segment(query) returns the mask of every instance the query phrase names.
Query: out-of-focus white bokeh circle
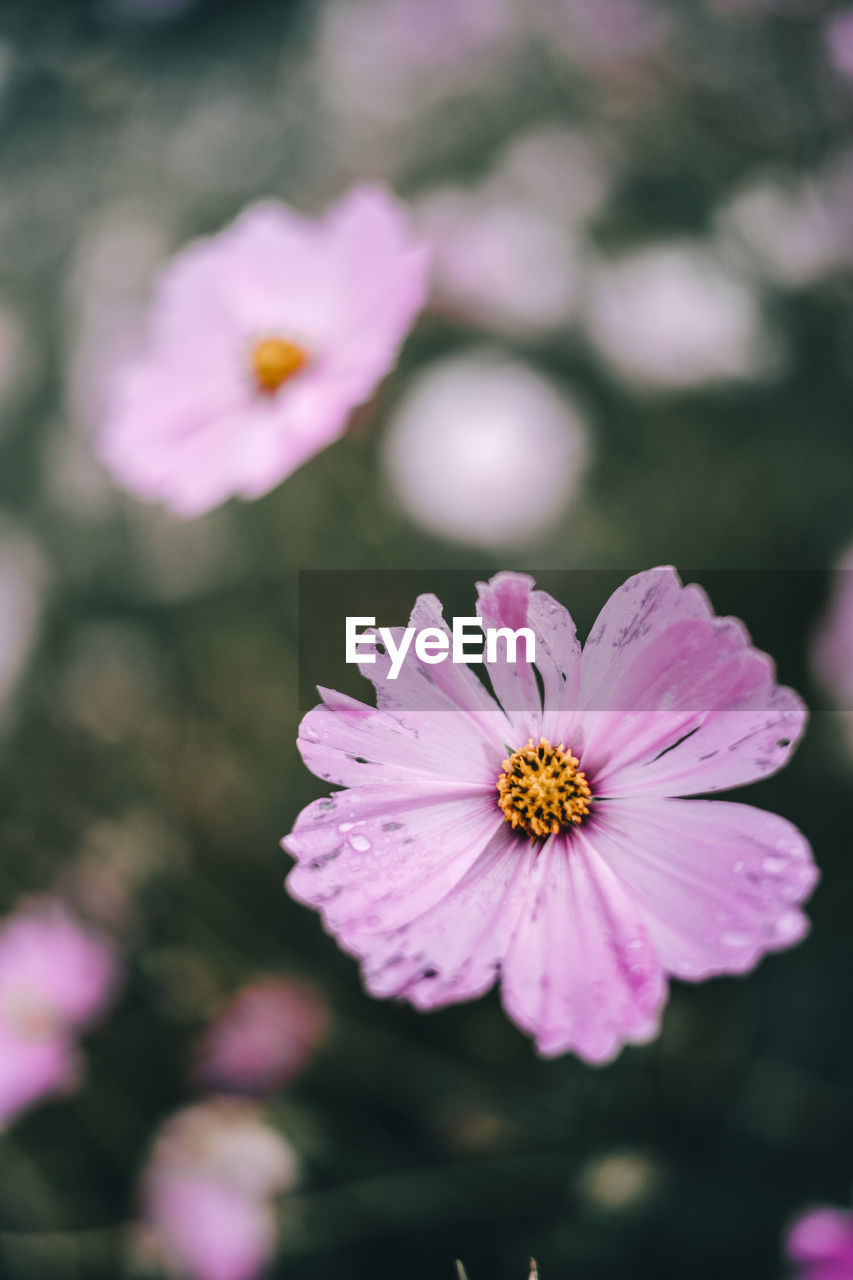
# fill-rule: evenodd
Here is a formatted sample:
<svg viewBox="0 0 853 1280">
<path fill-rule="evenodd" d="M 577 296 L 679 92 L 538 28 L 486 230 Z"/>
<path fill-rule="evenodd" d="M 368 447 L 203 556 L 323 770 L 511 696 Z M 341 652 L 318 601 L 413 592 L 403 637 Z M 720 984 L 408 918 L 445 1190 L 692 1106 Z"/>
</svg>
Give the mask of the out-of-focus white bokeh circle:
<svg viewBox="0 0 853 1280">
<path fill-rule="evenodd" d="M 601 357 L 625 380 L 651 388 L 676 389 L 768 376 L 777 367 L 780 353 L 766 324 L 756 289 L 724 265 L 709 246 L 699 243 L 675 241 L 648 246 L 598 264 L 591 273 L 584 312 L 586 334 Z"/>
<path fill-rule="evenodd" d="M 559 517 L 575 494 L 588 456 L 588 427 L 580 410 L 546 378 L 525 363 L 485 349 L 442 360 L 425 369 L 413 382 L 392 417 L 383 446 L 384 469 L 399 505 L 416 524 L 441 537 L 484 547 L 500 547 L 533 541 Z"/>
</svg>

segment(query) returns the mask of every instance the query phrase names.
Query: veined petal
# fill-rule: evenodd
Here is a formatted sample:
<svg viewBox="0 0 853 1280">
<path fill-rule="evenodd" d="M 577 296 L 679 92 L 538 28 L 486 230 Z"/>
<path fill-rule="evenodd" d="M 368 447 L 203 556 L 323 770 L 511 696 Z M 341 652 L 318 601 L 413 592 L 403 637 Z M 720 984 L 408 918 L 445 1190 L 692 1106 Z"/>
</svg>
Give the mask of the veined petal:
<svg viewBox="0 0 853 1280">
<path fill-rule="evenodd" d="M 409 924 L 444 898 L 458 883 L 504 823 L 493 797 L 448 787 L 427 792 L 422 787 L 374 786 L 333 795 L 304 809 L 283 846 L 299 861 L 287 879 L 287 888 L 296 897 L 320 908 L 327 926 L 346 948 L 362 956 L 383 945 L 381 938 L 404 931 Z"/>
<path fill-rule="evenodd" d="M 501 823 L 454 886 L 426 910 L 392 932 L 354 937 L 352 950 L 362 958 L 366 988 L 375 996 L 402 996 L 420 1009 L 433 1009 L 481 995 L 492 986 L 500 971 L 509 941 L 529 902 L 529 883 L 535 858 L 534 850 Z"/>
<path fill-rule="evenodd" d="M 76 1082 L 80 1073 L 80 1059 L 69 1034 L 58 1031 L 36 1037 L 26 1035 L 13 1029 L 5 1020 L 0 1020 L 0 1123 L 4 1124 L 17 1114 L 43 1097 L 70 1089 Z"/>
<path fill-rule="evenodd" d="M 488 673 L 498 698 L 513 726 L 516 748 L 532 736 L 536 741 L 542 733 L 556 744 L 572 728 L 580 675 L 581 651 L 574 624 L 568 611 L 545 592 L 533 590 L 533 580 L 526 575 L 507 572 L 497 574 L 487 583 L 478 583 L 477 611 L 486 627 L 516 630 L 525 626 L 534 632 L 536 649 L 535 665 L 525 661 L 523 642 L 518 643 L 515 661 L 508 661 L 506 645 L 498 643 L 498 660 L 488 664 Z M 542 678 L 544 702 L 539 692 L 534 666 Z"/>
<path fill-rule="evenodd" d="M 785 764 L 805 725 L 806 709 L 793 691 L 776 684 L 773 660 L 752 647 L 746 628 L 735 618 L 716 618 L 699 587 L 682 587 L 674 570 L 655 569 L 631 579 L 611 597 L 600 614 L 583 652 L 579 712 L 579 731 L 574 744 L 599 796 L 636 794 L 690 795 L 741 785 L 773 773 Z"/>
<path fill-rule="evenodd" d="M 601 610 L 584 646 L 578 704 L 584 710 L 637 709 L 633 675 L 636 659 L 677 622 L 706 622 L 714 616 L 704 592 L 695 585 L 683 586 L 676 571 L 670 567 L 659 567 L 634 575 L 612 594 Z"/>
<path fill-rule="evenodd" d="M 502 989 L 503 1003 L 509 1015 L 535 1038 L 539 1051 L 546 1056 L 572 1051 L 596 1064 L 613 1059 L 625 1042 L 643 1042 L 655 1036 L 666 993 L 665 978 L 638 909 L 591 839 L 580 828 L 569 835 L 553 837 L 537 852 L 529 887 L 529 901 L 505 958 Z"/>
<path fill-rule="evenodd" d="M 614 714 L 611 723 L 615 743 L 621 738 L 626 745 L 603 766 L 594 760 L 594 752 L 584 753 L 594 774 L 597 793 L 608 797 L 689 796 L 733 788 L 771 775 L 786 765 L 806 727 L 807 709 L 793 689 L 774 686 L 761 709 L 742 708 L 681 715 L 669 713 Z"/>
<path fill-rule="evenodd" d="M 331 690 L 319 689 L 323 702 L 305 715 L 299 729 L 298 746 L 307 766 L 318 776 L 335 784 L 357 787 L 375 783 L 402 782 L 416 774 L 425 785 L 440 783 L 486 789 L 494 786 L 503 751 L 500 733 L 487 738 L 474 723 L 468 722 L 458 713 L 452 716 L 439 695 L 435 709 L 393 715 Z M 496 710 L 492 716 L 503 718 Z"/>
<path fill-rule="evenodd" d="M 598 803 L 587 838 L 631 893 L 665 970 L 677 976 L 696 980 L 716 974 L 746 972 L 767 952 L 791 946 L 802 938 L 809 926 L 798 905 L 810 894 L 818 878 L 807 841 L 791 823 L 779 816 L 741 803 L 657 798 L 635 798 Z"/>
</svg>

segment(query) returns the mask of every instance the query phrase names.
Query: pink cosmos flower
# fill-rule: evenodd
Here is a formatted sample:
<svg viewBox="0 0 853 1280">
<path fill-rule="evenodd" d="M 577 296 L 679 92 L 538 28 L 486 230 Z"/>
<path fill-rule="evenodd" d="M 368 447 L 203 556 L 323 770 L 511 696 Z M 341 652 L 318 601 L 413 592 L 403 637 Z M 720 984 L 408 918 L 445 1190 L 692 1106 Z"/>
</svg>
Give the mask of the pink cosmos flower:
<svg viewBox="0 0 853 1280">
<path fill-rule="evenodd" d="M 77 1035 L 103 1012 L 114 992 L 118 973 L 118 959 L 109 941 L 81 926 L 57 900 L 41 899 L 21 908 L 0 927 L 0 1122 L 6 1122 L 44 1096 L 72 1089 L 81 1074 Z"/>
<path fill-rule="evenodd" d="M 211 1090 L 250 1095 L 269 1094 L 295 1076 L 307 1063 L 328 1029 L 329 1019 L 327 1007 L 315 989 L 293 979 L 271 975 L 258 980 L 239 991 L 204 1036 L 198 1050 L 194 1078 L 201 1087 Z"/>
<path fill-rule="evenodd" d="M 425 664 L 411 650 L 394 680 L 387 651 L 361 668 L 377 687 L 377 709 L 328 689 L 300 726 L 298 746 L 309 769 L 345 790 L 315 802 L 302 812 L 283 844 L 298 862 L 286 881 L 293 896 L 317 908 L 343 947 L 362 961 L 365 984 L 372 995 L 403 997 L 422 1010 L 480 996 L 500 977 L 505 1010 L 547 1056 L 572 1050 L 591 1062 L 609 1061 L 624 1042 L 645 1042 L 656 1034 L 670 975 L 692 980 L 750 970 L 765 952 L 793 945 L 808 928 L 799 906 L 817 879 L 806 839 L 782 817 L 738 803 L 683 798 L 739 786 L 779 770 L 803 730 L 807 712 L 795 692 L 776 684 L 771 659 L 751 647 L 748 634 L 737 619 L 717 618 L 700 587 L 683 587 L 673 569 L 660 567 L 631 577 L 605 604 L 582 651 L 569 613 L 523 574 L 501 573 L 478 587 L 478 615 L 488 628 L 530 628 L 535 636 L 535 670 L 520 639 L 515 662 L 502 645 L 488 668 L 494 699 L 467 666 L 446 662 Z M 438 599 L 427 594 L 416 601 L 410 625 L 448 633 Z"/>
<path fill-rule="evenodd" d="M 795 1222 L 788 1236 L 787 1251 L 790 1260 L 803 1268 L 797 1272 L 798 1280 L 851 1280 L 853 1276 L 853 1213 L 836 1209 L 822 1208 L 807 1212 Z"/>
<path fill-rule="evenodd" d="M 153 1249 L 173 1274 L 198 1280 L 251 1280 L 268 1264 L 275 1246 L 275 1222 L 271 1202 L 274 1195 L 292 1186 L 296 1176 L 296 1158 L 290 1146 L 248 1105 L 225 1100 L 214 1100 L 185 1109 L 171 1118 L 160 1132 L 142 1182 L 143 1219 Z"/>
<path fill-rule="evenodd" d="M 182 517 L 196 516 L 234 495 L 259 498 L 342 433 L 352 410 L 368 398 L 394 363 L 400 345 L 424 299 L 426 290 L 426 252 L 412 239 L 403 207 L 383 188 L 366 186 L 352 190 L 318 222 L 302 217 L 285 204 L 270 200 L 249 207 L 221 234 L 192 244 L 170 262 L 160 280 L 151 312 L 147 347 L 137 360 L 117 370 L 99 440 L 100 458 L 122 485 L 145 499 L 164 501 Z"/>
</svg>

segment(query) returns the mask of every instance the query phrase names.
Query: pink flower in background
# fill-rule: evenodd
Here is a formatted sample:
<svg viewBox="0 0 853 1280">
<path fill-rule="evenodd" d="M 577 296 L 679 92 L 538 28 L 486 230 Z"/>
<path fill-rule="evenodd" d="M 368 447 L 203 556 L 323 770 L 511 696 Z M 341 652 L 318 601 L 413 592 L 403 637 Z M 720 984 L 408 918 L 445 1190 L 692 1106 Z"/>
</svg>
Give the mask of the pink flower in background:
<svg viewBox="0 0 853 1280">
<path fill-rule="evenodd" d="M 262 1120 L 258 1112 L 247 1104 L 217 1099 L 185 1109 L 172 1117 L 160 1131 L 142 1183 L 142 1210 L 149 1246 L 175 1275 L 203 1280 L 252 1280 L 272 1258 L 276 1237 L 272 1198 L 293 1185 L 296 1175 L 296 1156 L 285 1140 Z"/>
<path fill-rule="evenodd" d="M 18 909 L 0 927 L 0 1121 L 6 1122 L 44 1096 L 72 1089 L 81 1075 L 77 1036 L 103 1012 L 113 996 L 119 971 L 118 958 L 110 943 L 75 920 L 58 900 L 40 899 Z"/>
<path fill-rule="evenodd" d="M 328 1031 L 329 1018 L 328 1009 L 318 992 L 306 984 L 287 978 L 269 976 L 260 979 L 239 991 L 204 1036 L 198 1050 L 194 1078 L 197 1084 L 208 1090 L 253 1095 L 269 1094 L 291 1079 L 305 1066 Z"/>
<path fill-rule="evenodd" d="M 425 298 L 427 252 L 412 239 L 403 207 L 382 187 L 355 188 L 319 221 L 304 218 L 284 204 L 271 200 L 249 207 L 227 230 L 182 250 L 163 272 L 152 306 L 147 347 L 136 361 L 117 369 L 99 440 L 99 456 L 121 484 L 141 497 L 165 502 L 183 517 L 199 515 L 233 495 L 257 499 L 343 432 L 352 409 L 366 400 L 395 362 L 397 351 Z"/>
<path fill-rule="evenodd" d="M 853 1280 L 853 1213 L 838 1209 L 822 1208 L 807 1212 L 795 1222 L 788 1235 L 787 1250 L 789 1259 L 800 1267 L 797 1272 L 798 1280 Z"/>
<path fill-rule="evenodd" d="M 826 23 L 824 30 L 824 41 L 830 61 L 836 70 L 846 77 L 853 77 L 853 9 L 845 8 L 831 14 Z"/>
<path fill-rule="evenodd" d="M 301 723 L 298 746 L 310 770 L 344 789 L 305 808 L 283 844 L 298 862 L 286 881 L 292 896 L 320 909 L 327 929 L 359 960 L 371 995 L 404 997 L 423 1010 L 482 995 L 500 976 L 504 1008 L 548 1056 L 571 1050 L 595 1063 L 611 1059 L 625 1041 L 644 1042 L 656 1034 L 670 975 L 693 980 L 752 969 L 764 953 L 799 942 L 808 925 L 799 908 L 818 877 L 805 838 L 784 818 L 739 803 L 677 798 L 724 790 L 770 775 L 785 764 L 804 727 L 806 710 L 795 692 L 776 684 L 771 659 L 754 649 L 741 622 L 716 616 L 700 587 L 682 586 L 674 570 L 662 567 L 633 576 L 605 603 L 582 653 L 569 613 L 523 574 L 501 573 L 479 588 L 478 613 L 486 627 L 531 628 L 536 638 L 536 671 L 520 645 L 516 662 L 502 650 L 487 669 L 497 702 L 467 666 L 448 662 L 426 665 L 410 652 L 392 681 L 387 651 L 361 669 L 377 686 L 377 709 L 330 690 Z M 437 598 L 420 596 L 410 625 L 448 632 Z"/>
</svg>

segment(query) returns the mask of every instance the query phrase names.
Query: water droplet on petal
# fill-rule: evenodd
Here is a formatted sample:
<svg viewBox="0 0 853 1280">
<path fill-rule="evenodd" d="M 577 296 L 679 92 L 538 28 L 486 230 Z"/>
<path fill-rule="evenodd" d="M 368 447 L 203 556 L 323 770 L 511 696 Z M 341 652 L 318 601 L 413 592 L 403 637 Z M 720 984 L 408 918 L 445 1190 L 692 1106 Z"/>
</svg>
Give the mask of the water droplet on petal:
<svg viewBox="0 0 853 1280">
<path fill-rule="evenodd" d="M 803 928 L 803 919 L 800 913 L 794 909 L 783 914 L 776 923 L 774 929 L 774 934 L 777 940 L 785 941 L 794 940 L 802 934 Z"/>
<path fill-rule="evenodd" d="M 723 933 L 721 939 L 724 945 L 736 948 L 740 948 L 748 946 L 753 942 L 752 936 L 748 933 L 736 930 L 730 930 Z"/>
<path fill-rule="evenodd" d="M 370 842 L 366 837 L 359 835 L 349 836 L 349 843 L 356 851 L 364 852 L 371 848 L 371 844 Z"/>
<path fill-rule="evenodd" d="M 340 833 L 345 833 L 351 830 L 355 824 L 352 822 L 344 822 L 340 824 L 338 829 Z"/>
<path fill-rule="evenodd" d="M 769 875 L 777 875 L 783 872 L 788 865 L 786 859 L 782 857 L 771 855 L 767 855 L 762 862 L 762 870 Z"/>
</svg>

